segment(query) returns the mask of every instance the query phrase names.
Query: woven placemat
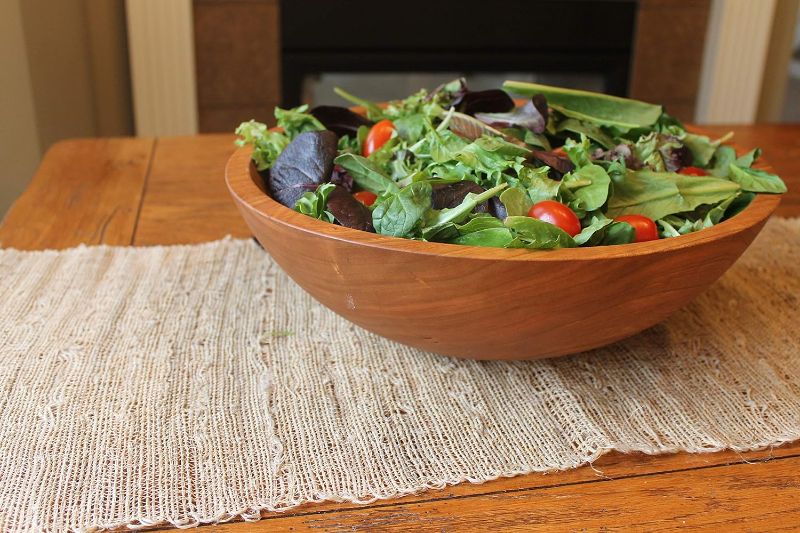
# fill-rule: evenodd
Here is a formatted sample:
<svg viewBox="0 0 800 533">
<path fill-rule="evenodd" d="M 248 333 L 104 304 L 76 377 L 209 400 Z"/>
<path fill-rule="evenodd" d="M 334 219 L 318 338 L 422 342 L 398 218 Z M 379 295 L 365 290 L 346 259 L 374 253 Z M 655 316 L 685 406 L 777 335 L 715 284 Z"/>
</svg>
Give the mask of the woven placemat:
<svg viewBox="0 0 800 533">
<path fill-rule="evenodd" d="M 180 525 L 259 517 L 261 510 L 280 510 L 305 502 L 331 499 L 367 502 L 449 484 L 580 466 L 611 450 L 647 452 L 745 450 L 781 444 L 800 437 L 800 301 L 800 219 L 772 220 L 738 264 L 695 302 L 660 325 L 616 345 L 575 356 L 536 362 L 480 362 L 449 359 L 404 347 L 364 331 L 318 305 L 298 287 L 251 241 L 230 239 L 202 245 L 143 248 L 84 247 L 58 252 L 0 251 L 0 530 L 55 530 L 166 524 Z"/>
</svg>

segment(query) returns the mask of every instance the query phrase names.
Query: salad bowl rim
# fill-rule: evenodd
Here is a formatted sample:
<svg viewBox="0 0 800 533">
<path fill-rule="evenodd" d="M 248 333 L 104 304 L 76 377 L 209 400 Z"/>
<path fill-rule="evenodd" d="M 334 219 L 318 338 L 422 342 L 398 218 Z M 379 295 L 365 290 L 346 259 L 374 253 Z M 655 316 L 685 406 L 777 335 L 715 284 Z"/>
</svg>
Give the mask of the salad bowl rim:
<svg viewBox="0 0 800 533">
<path fill-rule="evenodd" d="M 298 212 L 275 201 L 255 182 L 261 177 L 251 159 L 252 147 L 240 147 L 231 155 L 226 165 L 225 176 L 228 189 L 241 207 L 257 217 L 264 218 L 308 235 L 354 245 L 413 254 L 456 257 L 480 260 L 545 261 L 575 261 L 622 258 L 669 253 L 679 249 L 698 246 L 737 234 L 763 222 L 774 212 L 780 202 L 780 195 L 758 194 L 746 208 L 731 218 L 707 228 L 684 235 L 644 242 L 605 246 L 566 248 L 543 250 L 497 248 L 422 241 L 387 236 L 349 228 L 313 218 Z"/>
</svg>

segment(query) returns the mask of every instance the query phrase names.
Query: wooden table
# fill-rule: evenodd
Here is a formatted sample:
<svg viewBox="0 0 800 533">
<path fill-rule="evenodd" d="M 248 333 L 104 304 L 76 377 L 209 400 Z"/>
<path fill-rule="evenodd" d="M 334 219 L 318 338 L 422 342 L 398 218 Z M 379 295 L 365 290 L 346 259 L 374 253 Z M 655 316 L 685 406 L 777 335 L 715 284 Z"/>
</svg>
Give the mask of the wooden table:
<svg viewBox="0 0 800 533">
<path fill-rule="evenodd" d="M 689 526 L 708 529 L 793 530 L 800 527 L 800 442 L 769 450 L 745 453 L 680 454 L 655 456 L 609 453 L 592 466 L 548 474 L 534 474 L 475 485 L 466 484 L 366 506 L 343 503 L 307 505 L 279 514 L 266 514 L 261 522 L 206 526 L 219 531 L 278 531 L 319 529 L 373 530 L 377 529 L 414 530 L 513 529 L 569 530 L 627 528 L 649 531 Z M 27 249 L 64 248 L 79 244 L 142 245 L 203 242 L 231 235 L 245 238 L 249 233 L 230 200 L 223 181 L 223 166 L 233 150 L 232 135 L 210 135 L 194 137 L 72 140 L 58 143 L 48 151 L 28 188 L 12 207 L 0 226 L 0 246 Z M 782 216 L 800 216 L 800 126 L 707 127 L 714 134 L 734 129 L 740 146 L 759 146 L 790 188 L 777 213 Z"/>
</svg>

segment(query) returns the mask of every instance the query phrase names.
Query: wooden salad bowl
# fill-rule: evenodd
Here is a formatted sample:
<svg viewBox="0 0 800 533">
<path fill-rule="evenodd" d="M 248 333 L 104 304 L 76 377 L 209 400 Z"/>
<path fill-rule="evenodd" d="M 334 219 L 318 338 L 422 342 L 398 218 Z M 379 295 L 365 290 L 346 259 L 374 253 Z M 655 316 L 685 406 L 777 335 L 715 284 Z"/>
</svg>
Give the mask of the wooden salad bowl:
<svg viewBox="0 0 800 533">
<path fill-rule="evenodd" d="M 435 353 L 463 358 L 519 360 L 543 358 L 571 354 L 613 343 L 656 324 L 687 303 L 720 277 L 749 246 L 781 199 L 777 195 L 760 195 L 742 212 L 718 225 L 687 235 L 655 241 L 612 246 L 550 250 L 504 249 L 414 241 L 359 231 L 314 219 L 281 205 L 268 196 L 262 178 L 250 161 L 251 149 L 242 147 L 231 156 L 226 168 L 227 185 L 238 208 L 254 235 L 285 272 L 319 302 L 357 325 L 392 340 Z"/>
</svg>

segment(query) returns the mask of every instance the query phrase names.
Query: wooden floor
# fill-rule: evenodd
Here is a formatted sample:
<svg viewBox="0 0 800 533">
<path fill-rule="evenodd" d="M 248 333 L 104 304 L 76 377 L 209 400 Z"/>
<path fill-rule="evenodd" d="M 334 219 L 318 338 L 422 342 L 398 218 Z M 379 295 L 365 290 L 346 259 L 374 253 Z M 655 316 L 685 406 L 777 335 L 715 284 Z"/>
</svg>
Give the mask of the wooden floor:
<svg viewBox="0 0 800 533">
<path fill-rule="evenodd" d="M 346 503 L 307 504 L 281 513 L 266 514 L 260 522 L 205 526 L 207 530 L 243 531 L 336 530 L 529 530 L 564 531 L 620 529 L 650 531 L 690 528 L 720 531 L 745 530 L 800 530 L 800 442 L 768 450 L 740 454 L 731 451 L 703 454 L 646 455 L 609 453 L 592 465 L 568 471 L 506 478 L 479 485 L 465 484 L 365 506 Z M 144 245 L 202 242 L 230 235 L 241 237 L 250 236 L 224 189 L 223 166 L 234 149 L 230 135 L 147 139 L 91 139 L 60 142 L 48 152 L 31 184 L 0 223 L 0 246 L 27 249 L 64 248 L 79 244 Z M 762 146 L 765 156 L 791 188 L 777 213 L 782 216 L 800 216 L 800 126 L 709 127 L 713 134 L 733 129 L 740 146 Z"/>
</svg>

